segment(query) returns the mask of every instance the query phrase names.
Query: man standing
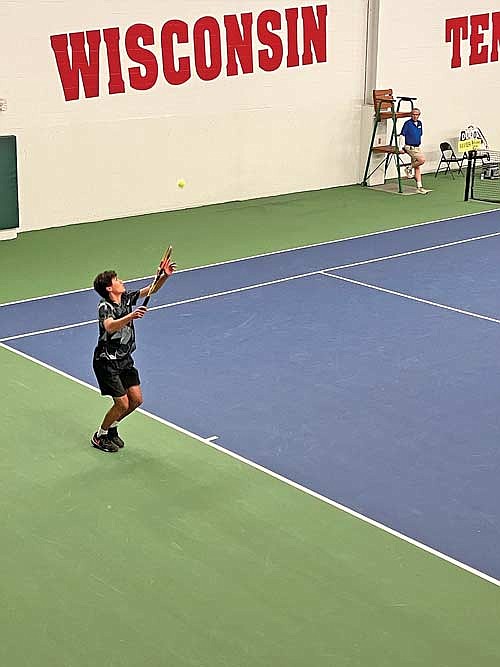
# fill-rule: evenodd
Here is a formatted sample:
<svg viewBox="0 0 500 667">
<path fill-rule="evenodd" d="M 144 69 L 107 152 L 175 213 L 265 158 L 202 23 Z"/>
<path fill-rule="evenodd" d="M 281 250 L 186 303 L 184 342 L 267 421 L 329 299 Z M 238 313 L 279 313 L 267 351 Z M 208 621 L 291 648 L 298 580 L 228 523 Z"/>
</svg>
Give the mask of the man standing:
<svg viewBox="0 0 500 667">
<path fill-rule="evenodd" d="M 136 350 L 134 321 L 143 317 L 148 310 L 143 306 L 135 308 L 138 300 L 158 291 L 175 270 L 175 264 L 169 259 L 163 268 L 164 272 L 157 282 L 138 290 L 128 293 L 123 282 L 114 271 L 109 270 L 101 273 L 94 279 L 94 288 L 102 298 L 98 306 L 99 324 L 99 339 L 93 355 L 93 367 L 102 395 L 109 395 L 113 401 L 100 426 L 91 439 L 92 446 L 104 452 L 116 452 L 124 446 L 124 442 L 118 434 L 118 423 L 142 404 L 142 394 L 138 372 L 131 354 Z"/>
<path fill-rule="evenodd" d="M 421 167 L 425 162 L 425 157 L 420 146 L 423 132 L 423 128 L 422 123 L 419 118 L 421 113 L 419 108 L 413 108 L 411 114 L 411 118 L 405 121 L 400 134 L 404 137 L 405 143 L 401 152 L 408 154 L 411 160 L 411 165 L 405 168 L 407 177 L 410 178 L 413 176 L 412 171 L 413 169 L 417 187 L 417 191 L 421 194 L 427 194 L 427 190 L 423 189 L 422 184 Z"/>
</svg>

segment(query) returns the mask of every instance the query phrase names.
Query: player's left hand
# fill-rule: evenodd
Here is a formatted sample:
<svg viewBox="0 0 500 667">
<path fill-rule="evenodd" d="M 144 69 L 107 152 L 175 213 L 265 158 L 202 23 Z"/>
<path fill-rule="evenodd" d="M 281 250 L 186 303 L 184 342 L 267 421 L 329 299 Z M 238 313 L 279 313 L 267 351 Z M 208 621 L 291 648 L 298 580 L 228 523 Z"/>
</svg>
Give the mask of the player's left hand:
<svg viewBox="0 0 500 667">
<path fill-rule="evenodd" d="M 176 265 L 171 256 L 172 246 L 169 247 L 161 261 L 158 270 L 158 275 L 162 276 L 170 277 L 173 273 L 175 271 Z"/>
<path fill-rule="evenodd" d="M 173 274 L 176 269 L 176 264 L 169 259 L 168 259 L 160 265 L 159 270 L 162 273 L 167 277 L 169 277 Z"/>
</svg>

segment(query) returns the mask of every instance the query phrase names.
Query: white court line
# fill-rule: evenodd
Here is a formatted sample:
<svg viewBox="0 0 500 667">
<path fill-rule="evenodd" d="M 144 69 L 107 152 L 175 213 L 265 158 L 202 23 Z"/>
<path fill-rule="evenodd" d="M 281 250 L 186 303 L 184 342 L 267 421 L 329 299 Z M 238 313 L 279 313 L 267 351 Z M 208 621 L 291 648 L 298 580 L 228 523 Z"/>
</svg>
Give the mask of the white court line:
<svg viewBox="0 0 500 667">
<path fill-rule="evenodd" d="M 354 267 L 363 265 L 412 255 L 421 253 L 445 248 L 462 244 L 494 237 L 500 236 L 500 231 L 488 234 L 482 235 L 436 245 L 389 255 L 350 263 L 329 268 L 324 270 L 328 271 Z"/>
<path fill-rule="evenodd" d="M 483 315 L 470 311 L 464 310 L 410 295 L 371 284 L 330 273 L 329 270 L 319 272 L 322 274 L 329 277 L 347 282 L 400 297 L 428 305 L 434 306 L 442 309 L 451 311 L 468 316 L 500 324 L 500 319 L 495 318 Z"/>
<path fill-rule="evenodd" d="M 234 289 L 191 298 L 157 306 L 148 309 L 148 311 L 153 311 L 206 300 L 259 288 L 283 282 L 300 279 L 301 278 L 319 274 L 320 270 L 312 272 L 284 278 Z M 36 335 L 55 332 L 95 323 L 98 320 L 91 320 L 73 324 L 64 325 L 56 327 L 0 338 L 0 343 Z"/>
<path fill-rule="evenodd" d="M 274 285 L 281 283 L 321 274 L 328 275 L 324 272 L 332 271 L 409 256 L 485 239 L 493 237 L 500 236 L 500 232 L 483 235 L 414 250 L 346 264 L 304 273 L 233 289 L 177 301 L 149 308 L 149 312 L 202 301 Z M 0 338 L 0 342 L 6 342 L 26 337 L 55 332 L 96 323 L 98 320 L 89 320 L 84 322 L 76 323 Z M 497 321 L 495 319 L 439 304 L 433 304 L 452 310 L 492 321 Z"/>
<path fill-rule="evenodd" d="M 158 422 L 213 448 L 218 451 L 249 466 L 306 494 L 368 524 L 444 561 L 480 578 L 490 583 L 500 587 L 500 581 L 491 576 L 484 573 L 425 544 L 418 541 L 348 507 L 316 492 L 285 477 L 213 442 L 212 438 L 206 439 L 194 433 L 143 409 L 139 407 L 137 411 Z M 39 360 L 4 344 L 0 342 L 1 347 L 61 376 L 99 393 L 98 389 L 87 383 Z"/>
<path fill-rule="evenodd" d="M 386 234 L 395 233 L 404 230 L 456 220 L 498 212 L 500 208 L 494 208 L 486 211 L 481 211 L 419 223 L 357 235 L 290 248 L 267 252 L 245 257 L 222 261 L 204 265 L 177 270 L 176 274 L 210 268 L 270 256 L 294 252 L 311 248 L 336 244 L 348 241 Z M 0 303 L 0 307 L 15 305 L 32 301 L 41 300 L 83 292 L 94 291 L 92 287 L 87 287 L 63 292 Z M 141 277 L 126 279 L 125 282 L 133 282 L 150 279 L 155 276 L 149 275 Z"/>
<path fill-rule="evenodd" d="M 23 338 L 28 337 L 61 331 L 68 329 L 76 328 L 88 325 L 89 324 L 95 324 L 99 321 L 96 319 L 94 320 L 90 320 L 56 327 L 19 334 L 8 337 L 0 338 L 0 343 Z"/>
</svg>

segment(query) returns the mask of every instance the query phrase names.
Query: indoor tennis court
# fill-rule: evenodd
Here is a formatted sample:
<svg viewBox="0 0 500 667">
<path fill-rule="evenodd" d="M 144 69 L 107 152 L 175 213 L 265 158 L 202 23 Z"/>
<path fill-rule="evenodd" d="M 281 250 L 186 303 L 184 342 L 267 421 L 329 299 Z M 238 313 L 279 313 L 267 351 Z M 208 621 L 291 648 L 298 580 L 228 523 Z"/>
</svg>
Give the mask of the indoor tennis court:
<svg viewBox="0 0 500 667">
<path fill-rule="evenodd" d="M 500 665 L 499 354 L 500 340 L 500 140 L 497 79 L 500 14 L 486 2 L 423 1 L 410 8 L 399 0 L 342 0 L 318 2 L 204 2 L 11 0 L 0 4 L 0 362 L 2 380 L 0 484 L 0 666 L 13 667 L 493 667 Z"/>
</svg>

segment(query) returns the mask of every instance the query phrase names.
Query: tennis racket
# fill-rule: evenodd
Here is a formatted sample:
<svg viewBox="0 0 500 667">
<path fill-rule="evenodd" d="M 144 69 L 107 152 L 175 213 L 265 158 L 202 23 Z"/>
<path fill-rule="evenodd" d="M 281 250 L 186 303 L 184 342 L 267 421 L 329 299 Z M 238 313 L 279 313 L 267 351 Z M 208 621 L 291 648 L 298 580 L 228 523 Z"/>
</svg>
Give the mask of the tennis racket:
<svg viewBox="0 0 500 667">
<path fill-rule="evenodd" d="M 142 305 L 144 307 L 146 307 L 160 280 L 163 276 L 172 274 L 175 268 L 175 264 L 171 260 L 172 246 L 169 246 L 165 251 L 160 262 L 156 275 L 150 287 Z"/>
</svg>

